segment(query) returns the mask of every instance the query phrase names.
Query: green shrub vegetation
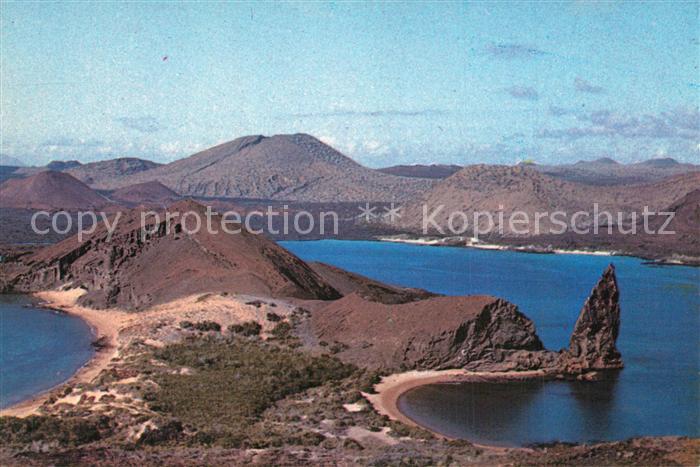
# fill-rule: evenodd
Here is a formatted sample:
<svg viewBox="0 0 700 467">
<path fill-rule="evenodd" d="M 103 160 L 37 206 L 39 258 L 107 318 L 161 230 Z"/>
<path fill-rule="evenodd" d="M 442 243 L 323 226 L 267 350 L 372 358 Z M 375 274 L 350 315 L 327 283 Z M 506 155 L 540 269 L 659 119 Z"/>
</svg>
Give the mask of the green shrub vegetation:
<svg viewBox="0 0 700 467">
<path fill-rule="evenodd" d="M 281 443 L 280 436 L 273 436 L 278 428 L 259 423 L 263 411 L 284 397 L 328 382 L 341 380 L 353 374 L 355 368 L 329 356 L 314 356 L 271 344 L 234 338 L 224 340 L 211 338 L 195 340 L 169 346 L 156 351 L 155 357 L 171 366 L 191 367 L 195 371 L 190 375 L 181 375 L 164 372 L 155 377 L 160 389 L 153 396 L 152 409 L 175 417 L 194 427 L 198 432 L 194 439 L 204 444 L 215 443 L 233 447 L 263 447 Z M 309 433 L 287 433 L 285 442 L 319 444 L 323 439 Z"/>
<path fill-rule="evenodd" d="M 55 441 L 63 445 L 75 446 L 99 440 L 102 436 L 101 431 L 108 429 L 109 425 L 106 419 L 62 418 L 50 416 L 30 416 L 25 418 L 7 417 L 0 417 L 0 445 L 26 444 L 38 441 L 50 442 Z"/>
<path fill-rule="evenodd" d="M 210 321 L 206 320 L 193 323 L 193 322 L 184 320 L 179 323 L 179 324 L 182 329 L 192 329 L 204 332 L 212 331 L 221 332 L 221 326 L 218 322 Z"/>
<path fill-rule="evenodd" d="M 275 326 L 271 332 L 272 336 L 276 339 L 281 340 L 289 339 L 292 335 L 292 325 L 288 322 L 282 321 Z"/>
<path fill-rule="evenodd" d="M 272 312 L 268 312 L 266 316 L 268 321 L 273 322 L 278 322 L 282 320 L 282 316 Z"/>
<path fill-rule="evenodd" d="M 254 321 L 250 321 L 240 324 L 231 325 L 228 327 L 228 331 L 233 334 L 238 334 L 246 336 L 255 336 L 259 335 L 262 329 L 261 325 Z"/>
<path fill-rule="evenodd" d="M 205 320 L 206 321 L 201 321 L 194 324 L 194 329 L 205 332 L 209 331 L 213 331 L 220 332 L 221 330 L 221 325 L 217 322 Z"/>
</svg>

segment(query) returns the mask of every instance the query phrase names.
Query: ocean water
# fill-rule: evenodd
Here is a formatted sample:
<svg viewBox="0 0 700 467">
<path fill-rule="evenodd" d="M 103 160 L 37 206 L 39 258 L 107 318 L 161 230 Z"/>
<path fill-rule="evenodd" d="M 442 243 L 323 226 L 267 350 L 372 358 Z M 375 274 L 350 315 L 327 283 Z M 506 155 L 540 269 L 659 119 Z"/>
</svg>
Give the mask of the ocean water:
<svg viewBox="0 0 700 467">
<path fill-rule="evenodd" d="M 554 350 L 567 347 L 569 337 L 584 301 L 607 265 L 614 262 L 621 291 L 621 327 L 618 345 L 626 367 L 605 381 L 590 383 L 556 381 L 500 384 L 464 384 L 423 386 L 404 395 L 399 402 L 402 411 L 417 422 L 450 436 L 503 445 L 520 445 L 557 440 L 575 442 L 622 439 L 645 435 L 677 435 L 700 436 L 700 353 L 700 268 L 650 266 L 635 258 L 576 255 L 545 255 L 361 241 L 324 240 L 307 242 L 282 242 L 283 246 L 304 259 L 325 262 L 392 284 L 423 288 L 448 295 L 489 294 L 509 299 L 532 319 L 545 346 Z"/>
<path fill-rule="evenodd" d="M 66 380 L 91 358 L 93 351 L 91 346 L 92 336 L 89 326 L 78 318 L 31 306 L 31 301 L 26 295 L 0 295 L 0 409 L 31 397 Z"/>
</svg>

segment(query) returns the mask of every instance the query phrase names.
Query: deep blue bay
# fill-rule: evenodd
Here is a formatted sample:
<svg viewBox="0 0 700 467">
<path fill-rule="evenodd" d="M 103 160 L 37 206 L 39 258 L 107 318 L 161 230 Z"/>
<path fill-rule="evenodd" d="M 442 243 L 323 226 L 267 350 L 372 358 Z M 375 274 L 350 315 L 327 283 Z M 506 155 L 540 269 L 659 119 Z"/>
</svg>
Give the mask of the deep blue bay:
<svg viewBox="0 0 700 467">
<path fill-rule="evenodd" d="M 378 242 L 325 240 L 308 242 L 282 242 L 283 246 L 306 260 L 326 262 L 392 284 L 422 288 L 449 295 L 490 294 L 510 300 L 535 322 L 538 333 L 546 346 L 554 350 L 568 346 L 568 340 L 581 307 L 605 267 L 611 262 L 615 264 L 621 295 L 622 317 L 618 345 L 626 367 L 602 382 L 531 381 L 526 383 L 431 385 L 420 387 L 405 394 L 400 401 L 402 411 L 417 422 L 450 436 L 494 444 L 515 445 L 554 441 L 582 442 L 625 439 L 633 436 L 670 435 L 700 436 L 699 398 L 700 269 L 687 267 L 660 267 L 646 265 L 638 258 L 577 255 L 543 255 L 446 247 L 432 247 Z"/>
<path fill-rule="evenodd" d="M 20 295 L 0 295 L 0 409 L 20 402 L 61 383 L 69 378 L 92 357 L 93 351 L 91 346 L 92 334 L 88 325 L 79 318 L 49 310 L 33 307 L 29 297 Z"/>
</svg>

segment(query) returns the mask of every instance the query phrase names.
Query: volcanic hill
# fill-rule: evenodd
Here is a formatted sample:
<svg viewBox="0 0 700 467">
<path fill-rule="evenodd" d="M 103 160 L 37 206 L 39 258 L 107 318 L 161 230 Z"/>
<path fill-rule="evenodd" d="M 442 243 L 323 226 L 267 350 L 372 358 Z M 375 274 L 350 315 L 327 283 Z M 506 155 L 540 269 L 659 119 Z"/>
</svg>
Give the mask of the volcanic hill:
<svg viewBox="0 0 700 467">
<path fill-rule="evenodd" d="M 700 241 L 700 189 L 696 189 L 686 195 L 669 206 L 665 211 L 674 213 L 673 218 L 664 229 L 677 232 L 681 234 L 696 235 L 696 240 Z M 650 223 L 652 228 L 656 231 L 666 221 L 665 216 L 660 215 Z"/>
<path fill-rule="evenodd" d="M 318 202 L 363 201 L 389 201 L 406 199 L 431 186 L 431 181 L 389 175 L 364 167 L 310 135 L 296 134 L 267 137 L 258 135 L 239 138 L 166 165 L 127 177 L 107 178 L 94 182 L 94 188 L 113 189 L 129 184 L 153 180 L 159 181 L 179 194 L 193 196 L 288 200 Z"/>
<path fill-rule="evenodd" d="M 508 237 L 508 245 L 527 249 L 537 246 L 545 251 L 555 248 L 568 250 L 589 249 L 604 251 L 611 251 L 636 256 L 663 263 L 680 263 L 692 265 L 700 265 L 700 189 L 695 189 L 654 214 L 648 216 L 646 230 L 643 217 L 638 216 L 636 225 L 628 224 L 621 229 L 600 225 L 597 234 L 595 231 L 579 234 L 569 231 L 562 235 L 546 234 L 529 237 Z"/>
<path fill-rule="evenodd" d="M 131 176 L 160 166 L 162 165 L 148 160 L 127 157 L 89 163 L 65 169 L 68 173 L 81 180 L 94 188 L 101 188 L 112 180 L 117 179 L 123 179 L 128 181 Z"/>
<path fill-rule="evenodd" d="M 74 177 L 66 173 L 54 171 L 43 171 L 25 178 L 15 178 L 7 180 L 0 185 L 0 207 L 20 208 L 27 209 L 65 210 L 94 209 L 109 205 L 109 200 Z"/>
<path fill-rule="evenodd" d="M 503 232 L 505 236 L 524 235 L 510 229 L 508 220 L 515 211 L 525 212 L 530 220 L 530 230 L 525 236 L 535 235 L 534 226 L 535 213 L 550 213 L 540 220 L 540 233 L 546 233 L 557 226 L 551 222 L 551 214 L 557 211 L 564 211 L 569 218 L 579 211 L 592 212 L 596 203 L 600 212 L 622 213 L 625 220 L 630 217 L 631 211 L 640 213 L 645 205 L 653 212 L 665 208 L 700 185 L 700 172 L 693 172 L 664 179 L 656 182 L 635 185 L 599 186 L 581 184 L 547 176 L 528 166 L 507 166 L 475 165 L 466 167 L 439 183 L 419 197 L 407 203 L 400 223 L 401 227 L 416 231 L 422 230 L 424 208 L 429 215 L 440 211 L 431 218 L 445 230 L 450 214 L 457 212 L 466 213 L 466 218 L 471 231 L 475 212 L 488 212 L 493 214 L 495 222 L 497 213 L 502 211 L 505 219 Z M 480 221 L 481 232 L 488 226 L 488 221 L 485 216 Z M 590 217 L 583 216 L 579 226 L 590 225 Z M 461 217 L 452 223 L 457 228 L 462 226 Z M 528 226 L 521 225 L 517 228 L 524 231 Z"/>
<path fill-rule="evenodd" d="M 22 258 L 21 263 L 6 266 L 2 273 L 2 289 L 23 292 L 51 289 L 65 284 L 85 288 L 88 292 L 80 299 L 83 305 L 100 308 L 142 309 L 196 293 L 241 293 L 274 297 L 282 296 L 310 299 L 332 299 L 341 296 L 304 262 L 262 235 L 254 235 L 243 229 L 238 233 L 229 234 L 222 231 L 220 215 L 212 215 L 212 232 L 206 228 L 206 213 L 204 207 L 191 201 L 181 201 L 169 206 L 168 212 L 181 215 L 168 225 L 163 211 L 159 220 L 138 207 L 117 220 L 117 227 L 111 236 L 103 223 L 81 242 L 76 235 Z M 200 216 L 202 228 L 195 231 L 194 215 Z M 229 230 L 235 229 L 237 225 L 227 224 Z M 142 216 L 146 221 L 142 229 Z"/>
<path fill-rule="evenodd" d="M 156 181 L 147 182 L 131 185 L 115 190 L 110 193 L 110 198 L 115 201 L 128 206 L 135 206 L 141 204 L 145 204 L 150 205 L 155 204 L 159 205 L 168 204 L 180 198 L 179 195 L 161 183 Z"/>
</svg>

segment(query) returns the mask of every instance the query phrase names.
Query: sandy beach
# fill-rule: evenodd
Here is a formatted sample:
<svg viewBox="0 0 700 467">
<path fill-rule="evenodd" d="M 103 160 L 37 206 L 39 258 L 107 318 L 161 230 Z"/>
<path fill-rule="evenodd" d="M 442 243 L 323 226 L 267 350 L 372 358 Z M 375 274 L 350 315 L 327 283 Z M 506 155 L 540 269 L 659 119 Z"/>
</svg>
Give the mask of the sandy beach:
<svg viewBox="0 0 700 467">
<path fill-rule="evenodd" d="M 363 393 L 364 397 L 369 401 L 377 412 L 388 417 L 393 420 L 398 421 L 410 426 L 416 426 L 427 430 L 439 437 L 450 438 L 442 434 L 421 425 L 400 411 L 398 402 L 401 395 L 414 388 L 427 384 L 473 382 L 496 381 L 513 381 L 547 376 L 544 371 L 500 372 L 472 372 L 460 369 L 452 369 L 438 371 L 412 371 L 394 374 L 384 377 L 375 387 L 376 394 Z"/>
<path fill-rule="evenodd" d="M 263 339 L 277 323 L 267 320 L 266 315 L 274 308 L 275 313 L 282 316 L 289 316 L 296 307 L 282 300 L 266 299 L 257 296 L 241 295 L 195 294 L 147 309 L 135 314 L 118 309 L 100 310 L 84 307 L 77 304 L 77 300 L 86 292 L 82 288 L 62 291 L 47 291 L 34 294 L 40 301 L 40 306 L 60 311 L 81 318 L 90 326 L 94 339 L 100 339 L 100 346 L 90 360 L 66 381 L 27 400 L 18 403 L 0 411 L 0 416 L 14 416 L 23 417 L 38 413 L 39 408 L 57 388 L 67 385 L 91 382 L 120 355 L 119 349 L 121 344 L 133 338 L 141 338 L 149 345 L 161 347 L 166 344 L 158 338 L 155 323 L 160 322 L 176 323 L 181 320 L 215 320 L 223 327 L 253 320 L 261 323 Z M 258 304 L 262 299 L 266 304 Z"/>
<path fill-rule="evenodd" d="M 455 241 L 455 238 L 430 238 L 416 237 L 390 236 L 388 237 L 376 237 L 377 241 L 408 244 L 426 246 L 447 246 L 469 248 L 482 250 L 511 251 L 525 253 L 541 253 L 562 254 L 581 255 L 604 256 L 614 256 L 618 254 L 616 251 L 580 249 L 560 249 L 542 250 L 531 247 L 486 243 L 472 239 Z"/>
<path fill-rule="evenodd" d="M 56 388 L 66 385 L 92 381 L 101 371 L 107 367 L 112 359 L 118 355 L 118 346 L 117 337 L 121 329 L 130 323 L 133 318 L 123 311 L 103 311 L 86 308 L 77 305 L 78 298 L 85 292 L 81 288 L 67 291 L 49 291 L 37 293 L 33 295 L 41 300 L 41 306 L 61 311 L 81 318 L 90 326 L 95 339 L 103 339 L 102 346 L 98 348 L 92 358 L 71 377 L 66 381 L 40 394 L 0 411 L 0 416 L 9 416 L 24 417 L 38 413 L 39 408 Z"/>
</svg>

